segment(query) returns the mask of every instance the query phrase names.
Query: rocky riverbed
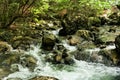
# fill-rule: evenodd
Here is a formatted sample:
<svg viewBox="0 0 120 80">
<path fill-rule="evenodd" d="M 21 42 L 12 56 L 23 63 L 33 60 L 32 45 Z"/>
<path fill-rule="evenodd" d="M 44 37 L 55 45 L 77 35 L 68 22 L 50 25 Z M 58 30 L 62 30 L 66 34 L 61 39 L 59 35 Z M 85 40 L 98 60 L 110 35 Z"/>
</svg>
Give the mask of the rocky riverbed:
<svg viewBox="0 0 120 80">
<path fill-rule="evenodd" d="M 85 24 L 86 22 L 82 23 L 86 25 L 79 24 L 79 20 L 82 17 L 78 16 L 71 21 L 67 19 L 66 19 L 62 21 L 58 20 L 48 21 L 41 20 L 40 24 L 36 23 L 32 23 L 28 26 L 22 27 L 20 26 L 24 26 L 18 24 L 16 29 L 12 27 L 10 29 L 4 30 L 6 29 L 0 30 L 0 79 L 5 80 L 69 80 L 120 80 L 120 56 L 120 35 L 119 16 L 120 18 L 119 12 L 116 14 L 112 14 L 106 18 L 102 16 L 102 19 L 99 15 L 99 17 L 90 17 L 88 20 L 89 25 Z M 105 21 L 102 25 L 103 17 Z M 85 27 L 80 27 L 82 26 L 87 26 Z M 91 27 L 86 27 L 89 26 Z"/>
</svg>

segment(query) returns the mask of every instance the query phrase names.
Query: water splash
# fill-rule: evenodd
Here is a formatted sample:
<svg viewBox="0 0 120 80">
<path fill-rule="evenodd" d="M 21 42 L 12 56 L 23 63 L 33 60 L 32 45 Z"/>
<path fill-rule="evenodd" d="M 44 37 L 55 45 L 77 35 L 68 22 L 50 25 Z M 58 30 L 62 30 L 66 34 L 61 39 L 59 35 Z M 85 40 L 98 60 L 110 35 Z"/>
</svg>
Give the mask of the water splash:
<svg viewBox="0 0 120 80">
<path fill-rule="evenodd" d="M 75 46 L 70 46 L 67 42 L 67 40 L 63 40 L 62 42 L 64 47 L 70 51 L 71 52 L 77 50 L 77 47 Z"/>
<path fill-rule="evenodd" d="M 111 80 L 113 79 L 107 77 L 111 77 L 113 78 L 115 76 L 120 75 L 120 68 L 116 67 L 108 67 L 102 64 L 98 63 L 92 63 L 83 61 L 79 61 L 74 59 L 75 60 L 75 64 L 73 65 L 54 65 L 47 62 L 44 62 L 43 56 L 41 55 L 40 54 L 40 50 L 38 45 L 37 47 L 33 47 L 35 48 L 26 53 L 29 54 L 36 58 L 38 61 L 37 65 L 33 72 L 29 71 L 29 69 L 27 68 L 23 68 L 20 64 L 19 67 L 19 71 L 8 75 L 8 76 L 3 79 L 4 80 L 6 80 L 10 78 L 21 78 L 23 80 L 28 80 L 33 77 L 36 76 L 49 76 L 58 78 L 60 80 Z M 44 63 L 44 67 L 43 65 Z"/>
</svg>

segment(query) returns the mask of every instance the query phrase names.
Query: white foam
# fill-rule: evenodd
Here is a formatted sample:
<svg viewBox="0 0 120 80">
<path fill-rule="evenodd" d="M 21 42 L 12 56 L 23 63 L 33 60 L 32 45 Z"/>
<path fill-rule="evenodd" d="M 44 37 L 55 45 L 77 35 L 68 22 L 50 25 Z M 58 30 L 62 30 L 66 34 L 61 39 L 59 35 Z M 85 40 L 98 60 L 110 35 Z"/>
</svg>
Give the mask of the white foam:
<svg viewBox="0 0 120 80">
<path fill-rule="evenodd" d="M 64 40 L 62 42 L 64 47 L 70 51 L 70 52 L 73 51 L 77 50 L 77 47 L 75 46 L 71 46 L 66 42 L 68 41 Z"/>
<path fill-rule="evenodd" d="M 28 80 L 33 77 L 37 75 L 39 76 L 43 75 L 44 76 L 49 76 L 58 78 L 60 80 L 100 80 L 102 76 L 103 77 L 106 76 L 106 77 L 109 76 L 113 76 L 120 75 L 120 68 L 116 67 L 108 67 L 102 64 L 96 63 L 90 63 L 88 62 L 75 60 L 75 65 L 72 66 L 68 65 L 62 65 L 64 66 L 60 69 L 57 68 L 59 67 L 56 67 L 53 65 L 49 63 L 45 62 L 43 67 L 41 63 L 44 63 L 40 61 L 42 61 L 42 55 L 40 56 L 38 55 L 40 50 L 39 51 L 39 47 L 35 47 L 34 49 L 29 51 L 28 53 L 31 55 L 33 55 L 36 59 L 37 57 L 38 62 L 39 62 L 34 70 L 34 72 L 30 72 L 29 69 L 25 68 L 24 68 L 21 66 L 19 66 L 20 71 L 18 72 L 13 73 L 4 78 L 3 80 L 6 80 L 10 78 L 21 78 L 23 80 Z M 98 50 L 96 49 L 94 50 L 98 51 L 99 49 Z M 107 80 L 109 80 L 108 78 Z"/>
</svg>

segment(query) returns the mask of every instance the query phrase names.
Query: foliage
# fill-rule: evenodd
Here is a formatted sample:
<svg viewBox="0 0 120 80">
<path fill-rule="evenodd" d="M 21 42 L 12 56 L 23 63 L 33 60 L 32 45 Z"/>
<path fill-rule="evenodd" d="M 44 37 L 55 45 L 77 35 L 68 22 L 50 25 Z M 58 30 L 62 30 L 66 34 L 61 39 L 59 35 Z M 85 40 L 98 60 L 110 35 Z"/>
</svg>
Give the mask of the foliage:
<svg viewBox="0 0 120 80">
<path fill-rule="evenodd" d="M 40 1 L 39 1 L 38 5 L 32 8 L 32 13 L 33 13 L 36 20 L 36 21 L 38 21 L 37 19 L 41 18 L 40 19 L 42 18 L 40 17 L 44 18 L 43 17 L 47 18 L 46 17 L 54 18 L 59 15 L 60 16 L 62 15 L 63 18 L 63 15 L 67 13 L 71 16 L 75 15 L 77 13 L 85 14 L 85 16 L 91 16 L 93 12 L 95 16 L 96 15 L 99 14 L 102 10 L 106 8 L 110 8 L 111 4 L 111 2 L 112 4 L 114 0 L 113 0 L 110 2 L 106 2 L 106 0 L 42 0 Z"/>
<path fill-rule="evenodd" d="M 23 18 L 31 15 L 28 14 L 30 13 L 29 9 L 30 10 L 32 6 L 33 8 L 33 6 L 37 0 L 0 0 L 0 27 L 4 28 L 8 28 L 17 18 Z"/>
<path fill-rule="evenodd" d="M 33 21 L 38 22 L 40 18 L 41 19 L 48 19 L 46 18 L 57 19 L 55 18 L 61 19 L 61 18 L 63 19 L 67 13 L 67 16 L 71 18 L 71 19 L 75 17 L 76 15 L 81 14 L 82 16 L 86 16 L 89 17 L 94 16 L 100 13 L 100 11 L 104 9 L 105 8 L 109 8 L 114 1 L 115 0 L 112 0 L 108 2 L 105 1 L 107 0 L 0 0 L 0 27 L 5 28 L 9 27 L 16 19 L 20 18 L 24 18 L 28 17 L 33 18 Z"/>
</svg>

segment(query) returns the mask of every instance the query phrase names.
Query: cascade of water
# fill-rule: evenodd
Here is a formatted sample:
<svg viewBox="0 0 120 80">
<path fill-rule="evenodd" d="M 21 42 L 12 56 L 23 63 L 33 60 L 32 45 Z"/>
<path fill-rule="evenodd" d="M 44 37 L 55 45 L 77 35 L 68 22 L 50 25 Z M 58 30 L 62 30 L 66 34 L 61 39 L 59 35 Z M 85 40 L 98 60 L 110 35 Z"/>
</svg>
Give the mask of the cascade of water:
<svg viewBox="0 0 120 80">
<path fill-rule="evenodd" d="M 25 68 L 20 65 L 19 66 L 19 71 L 13 73 L 8 75 L 8 76 L 2 79 L 2 80 L 6 80 L 10 78 L 21 78 L 23 80 L 28 80 L 33 77 L 36 76 L 49 76 L 58 78 L 60 80 L 117 80 L 113 78 L 116 77 L 114 76 L 120 75 L 120 68 L 116 67 L 109 67 L 99 63 L 95 63 L 82 61 L 77 61 L 79 60 L 74 59 L 75 63 L 74 65 L 66 65 L 62 64 L 54 65 L 50 63 L 44 61 L 44 54 L 40 54 L 41 51 L 39 46 L 33 46 L 33 49 L 25 53 L 31 55 L 37 59 L 37 65 L 33 71 L 33 72 L 28 70 L 30 69 L 26 68 Z M 77 49 L 75 48 L 77 47 L 73 46 L 68 45 L 66 40 L 63 40 L 62 43 L 68 50 L 73 51 Z M 87 49 L 86 51 L 92 52 L 95 51 L 100 51 L 99 47 L 94 49 Z M 113 49 L 116 47 L 114 46 L 110 46 L 106 47 L 106 49 Z M 52 32 L 57 35 L 59 33 L 57 32 Z"/>
<path fill-rule="evenodd" d="M 10 78 L 21 78 L 23 80 L 28 80 L 33 77 L 35 76 L 39 76 L 41 75 L 46 76 L 50 76 L 58 78 L 60 80 L 69 80 L 67 79 L 72 80 L 111 80 L 110 76 L 111 77 L 112 75 L 112 79 L 114 75 L 115 76 L 120 75 L 120 68 L 116 67 L 108 67 L 102 64 L 97 63 L 93 63 L 82 61 L 75 60 L 75 65 L 71 66 L 72 65 L 62 65 L 61 69 L 60 69 L 54 65 L 51 64 L 46 62 L 45 64 L 44 62 L 44 67 L 42 66 L 41 68 L 41 63 L 43 63 L 42 60 L 43 57 L 38 55 L 40 54 L 39 51 L 40 51 L 39 47 L 34 47 L 34 49 L 29 51 L 29 52 L 26 53 L 32 55 L 38 60 L 38 63 L 36 68 L 35 68 L 33 72 L 30 72 L 27 68 L 23 68 L 20 64 L 19 67 L 20 70 L 19 71 L 11 74 L 4 78 L 3 80 L 6 80 Z M 96 48 L 95 50 L 97 50 Z M 59 66 L 61 66 L 60 64 Z"/>
</svg>

